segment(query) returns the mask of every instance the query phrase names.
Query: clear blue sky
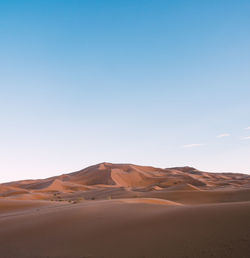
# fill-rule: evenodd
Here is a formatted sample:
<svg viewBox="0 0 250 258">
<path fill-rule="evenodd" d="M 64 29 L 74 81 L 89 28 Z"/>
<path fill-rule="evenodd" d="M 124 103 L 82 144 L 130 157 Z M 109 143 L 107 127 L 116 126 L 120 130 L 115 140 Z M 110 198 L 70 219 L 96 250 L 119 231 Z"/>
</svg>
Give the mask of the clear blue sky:
<svg viewBox="0 0 250 258">
<path fill-rule="evenodd" d="M 0 182 L 25 178 L 41 178 L 77 170 L 89 165 L 104 161 L 113 162 L 125 162 L 166 167 L 187 165 L 210 171 L 230 171 L 250 173 L 250 130 L 245 129 L 250 126 L 250 4 L 249 0 L 212 0 L 208 1 L 164 0 L 129 0 L 123 1 L 100 0 L 68 1 L 58 0 L 39 0 L 35 1 L 15 0 L 0 0 L 0 119 L 1 123 L 0 150 Z"/>
</svg>

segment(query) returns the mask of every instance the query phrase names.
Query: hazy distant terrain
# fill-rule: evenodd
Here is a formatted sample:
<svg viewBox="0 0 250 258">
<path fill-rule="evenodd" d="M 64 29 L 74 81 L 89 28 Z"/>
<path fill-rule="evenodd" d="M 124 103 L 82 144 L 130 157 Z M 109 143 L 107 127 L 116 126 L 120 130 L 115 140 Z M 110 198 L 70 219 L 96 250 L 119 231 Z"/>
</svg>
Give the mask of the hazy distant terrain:
<svg viewBox="0 0 250 258">
<path fill-rule="evenodd" d="M 101 163 L 76 172 L 39 180 L 26 180 L 0 184 L 0 252 L 3 257 L 52 257 L 65 257 L 69 258 L 80 257 L 241 257 L 249 257 L 250 249 L 250 176 L 237 173 L 213 173 L 203 172 L 190 167 L 178 167 L 165 169 L 127 164 L 121 164 Z"/>
</svg>

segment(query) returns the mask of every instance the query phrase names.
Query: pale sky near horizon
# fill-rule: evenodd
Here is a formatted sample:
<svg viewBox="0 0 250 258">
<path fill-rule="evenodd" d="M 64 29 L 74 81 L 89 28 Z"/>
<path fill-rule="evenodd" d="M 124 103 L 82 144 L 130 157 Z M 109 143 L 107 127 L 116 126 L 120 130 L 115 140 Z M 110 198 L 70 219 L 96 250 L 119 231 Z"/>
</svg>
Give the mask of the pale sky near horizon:
<svg viewBox="0 0 250 258">
<path fill-rule="evenodd" d="M 183 166 L 187 165 L 208 171 L 229 171 L 250 173 L 250 37 L 250 2 L 245 0 L 214 0 L 208 1 L 192 0 L 188 1 L 180 0 L 142 0 L 113 1 L 109 0 L 87 0 L 83 1 L 47 0 L 28 1 L 24 0 L 0 0 L 0 117 L 1 121 L 0 154 L 0 182 L 31 178 L 42 178 L 78 170 L 90 165 L 102 162 L 129 163 L 162 167 Z"/>
</svg>

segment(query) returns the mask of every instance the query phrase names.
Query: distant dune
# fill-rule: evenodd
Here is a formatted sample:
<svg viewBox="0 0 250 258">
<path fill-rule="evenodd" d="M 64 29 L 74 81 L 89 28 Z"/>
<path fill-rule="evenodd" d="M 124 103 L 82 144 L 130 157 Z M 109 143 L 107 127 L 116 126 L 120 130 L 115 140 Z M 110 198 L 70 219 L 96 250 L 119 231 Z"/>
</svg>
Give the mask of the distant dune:
<svg viewBox="0 0 250 258">
<path fill-rule="evenodd" d="M 110 197 L 117 198 L 123 198 L 137 196 L 142 196 L 151 191 L 152 195 L 156 191 L 180 191 L 221 190 L 225 189 L 233 190 L 242 189 L 250 185 L 250 176 L 248 175 L 233 173 L 215 173 L 203 172 L 190 167 L 180 167 L 163 169 L 146 166 L 141 166 L 129 164 L 121 164 L 101 163 L 76 172 L 62 175 L 46 179 L 34 180 L 29 180 L 13 182 L 0 185 L 0 197 L 7 197 L 15 199 L 27 199 L 58 200 L 58 197 L 69 199 L 81 196 L 83 198 L 92 198 L 105 199 Z"/>
<path fill-rule="evenodd" d="M 248 258 L 250 253 L 250 176 L 236 173 L 208 173 L 189 167 L 178 167 L 165 169 L 127 164 L 121 164 L 101 163 L 76 172 L 39 180 L 26 180 L 0 184 L 0 257 L 7 258 L 58 258 L 109 257 L 141 257 L 202 258 L 213 257 Z"/>
</svg>

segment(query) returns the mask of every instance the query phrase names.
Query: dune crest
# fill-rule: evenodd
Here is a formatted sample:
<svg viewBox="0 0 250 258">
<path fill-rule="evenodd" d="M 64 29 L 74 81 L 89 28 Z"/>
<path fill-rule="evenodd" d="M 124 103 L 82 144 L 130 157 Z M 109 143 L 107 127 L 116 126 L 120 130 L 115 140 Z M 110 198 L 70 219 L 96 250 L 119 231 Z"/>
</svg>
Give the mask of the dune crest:
<svg viewBox="0 0 250 258">
<path fill-rule="evenodd" d="M 150 204 L 165 205 L 178 206 L 182 204 L 175 202 L 167 200 L 154 198 L 132 198 L 130 199 L 122 199 L 122 202 L 128 203 L 143 204 L 143 203 L 146 204 Z"/>
</svg>

